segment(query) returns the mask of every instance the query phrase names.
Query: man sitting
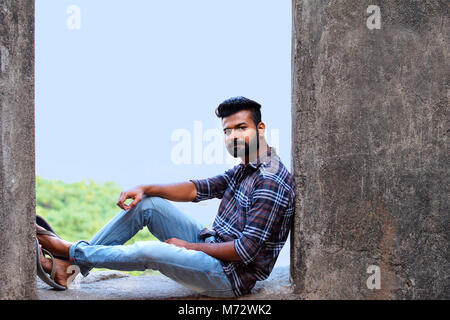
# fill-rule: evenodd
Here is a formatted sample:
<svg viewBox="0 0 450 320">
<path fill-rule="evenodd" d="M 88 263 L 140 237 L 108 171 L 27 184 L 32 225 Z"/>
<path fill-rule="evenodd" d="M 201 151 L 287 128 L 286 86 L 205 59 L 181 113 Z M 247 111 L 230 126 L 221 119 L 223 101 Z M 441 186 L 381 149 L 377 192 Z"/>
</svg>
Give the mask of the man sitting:
<svg viewBox="0 0 450 320">
<path fill-rule="evenodd" d="M 240 157 L 242 162 L 222 174 L 206 179 L 192 179 L 187 182 L 162 185 L 143 185 L 131 190 L 121 192 L 117 204 L 122 210 L 88 242 L 82 240 L 72 243 L 47 235 L 38 235 L 40 245 L 57 256 L 64 257 L 69 260 L 56 259 L 56 282 L 67 287 L 67 280 L 71 275 L 65 272 L 72 263 L 78 266 L 85 277 L 93 267 L 107 268 L 124 271 L 154 269 L 181 284 L 201 294 L 214 297 L 236 297 L 250 293 L 256 282 L 268 278 L 277 258 L 288 236 L 294 211 L 295 187 L 293 178 L 281 161 L 274 148 L 267 145 L 264 135 L 266 126 L 261 120 L 261 104 L 243 97 L 227 99 L 216 108 L 216 115 L 221 118 L 227 151 L 235 158 Z M 212 198 L 222 199 L 211 230 L 205 229 L 197 222 L 183 213 L 167 200 L 200 202 Z M 131 245 L 123 245 L 145 226 L 159 241 L 138 242 Z M 52 263 L 41 255 L 41 262 L 46 272 L 52 268 Z M 125 204 L 126 199 L 134 199 L 129 205 Z"/>
</svg>

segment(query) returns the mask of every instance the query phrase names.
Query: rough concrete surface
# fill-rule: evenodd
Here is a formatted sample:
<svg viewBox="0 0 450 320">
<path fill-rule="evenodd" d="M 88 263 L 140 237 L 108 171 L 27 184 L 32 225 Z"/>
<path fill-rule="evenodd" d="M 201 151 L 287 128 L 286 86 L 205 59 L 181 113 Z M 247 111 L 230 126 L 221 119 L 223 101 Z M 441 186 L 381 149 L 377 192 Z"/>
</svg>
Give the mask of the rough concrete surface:
<svg viewBox="0 0 450 320">
<path fill-rule="evenodd" d="M 258 284 L 253 294 L 242 299 L 450 299 L 449 256 L 449 232 L 450 228 L 447 136 L 449 132 L 448 107 L 450 70 L 449 61 L 449 0 L 293 0 L 292 79 L 292 165 L 297 186 L 296 213 L 291 235 L 291 265 L 292 293 L 287 270 L 276 269 L 270 279 Z M 36 291 L 34 231 L 35 198 L 34 105 L 34 0 L 0 0 L 0 299 L 176 299 L 181 298 L 204 299 L 162 276 L 138 277 L 119 277 L 104 273 L 82 281 L 79 288 L 62 292 L 45 289 L 41 283 Z M 368 29 L 366 20 L 375 13 L 366 11 L 372 4 L 380 8 L 380 29 Z M 379 269 L 380 287 L 369 288 L 375 275 L 366 272 L 371 265 Z"/>
<path fill-rule="evenodd" d="M 34 114 L 34 0 L 0 0 L 0 271 L 0 299 L 27 299 L 36 297 L 35 264 L 35 238 L 34 234 L 35 204 L 35 177 Z"/>
<path fill-rule="evenodd" d="M 413 1 L 339 0 L 293 0 L 292 76 L 293 163 L 298 195 L 291 247 L 291 270 L 295 292 L 306 299 L 450 299 L 449 264 L 449 233 L 448 176 L 449 166 L 447 149 L 449 80 L 449 2 L 434 0 Z M 365 23 L 371 14 L 366 11 L 369 5 L 379 5 L 381 16 L 381 28 L 370 30 Z M 368 288 L 367 279 L 374 274 L 366 272 L 371 264 L 379 267 L 381 288 Z"/>
<path fill-rule="evenodd" d="M 44 283 L 38 277 L 38 299 L 45 300 L 147 300 L 163 299 L 167 300 L 172 299 L 213 299 L 213 298 L 202 296 L 187 288 L 162 275 L 138 276 L 131 277 L 126 274 L 115 271 L 100 271 L 90 273 L 85 279 L 80 275 L 76 278 L 69 289 L 65 291 L 56 291 Z M 283 299 L 293 299 L 296 297 L 291 294 L 288 267 L 281 267 L 274 269 L 271 275 L 267 280 L 257 283 L 251 295 L 240 297 L 241 300 L 250 299 L 274 300 Z"/>
</svg>

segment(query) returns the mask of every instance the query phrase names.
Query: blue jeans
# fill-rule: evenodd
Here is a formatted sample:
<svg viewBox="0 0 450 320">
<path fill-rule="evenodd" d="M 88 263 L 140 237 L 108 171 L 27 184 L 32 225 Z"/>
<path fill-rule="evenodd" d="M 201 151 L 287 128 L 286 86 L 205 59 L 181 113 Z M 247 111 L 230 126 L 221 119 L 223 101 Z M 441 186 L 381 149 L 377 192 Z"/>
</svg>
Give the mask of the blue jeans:
<svg viewBox="0 0 450 320">
<path fill-rule="evenodd" d="M 153 269 L 158 270 L 167 277 L 203 295 L 215 297 L 235 297 L 230 283 L 219 260 L 200 251 L 190 250 L 163 242 L 170 238 L 178 238 L 192 243 L 209 242 L 212 238 L 200 239 L 198 234 L 204 227 L 180 211 L 168 201 L 160 197 L 144 196 L 142 200 L 132 209 L 120 212 L 88 242 L 84 241 L 79 241 L 70 247 L 69 255 L 72 262 L 80 267 L 81 272 L 85 277 L 93 267 L 105 268 L 125 271 Z M 149 241 L 137 242 L 131 245 L 123 245 L 145 226 L 159 241 Z"/>
</svg>

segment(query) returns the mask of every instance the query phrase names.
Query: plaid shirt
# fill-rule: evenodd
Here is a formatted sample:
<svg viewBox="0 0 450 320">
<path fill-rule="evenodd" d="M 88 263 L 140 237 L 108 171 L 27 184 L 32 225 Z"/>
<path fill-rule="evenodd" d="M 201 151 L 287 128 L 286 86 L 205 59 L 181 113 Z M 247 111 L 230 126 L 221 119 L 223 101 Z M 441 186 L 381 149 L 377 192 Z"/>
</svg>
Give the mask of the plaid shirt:
<svg viewBox="0 0 450 320">
<path fill-rule="evenodd" d="M 288 236 L 294 211 L 295 186 L 294 179 L 282 163 L 274 148 L 272 146 L 264 156 L 260 156 L 259 161 L 238 164 L 224 173 L 211 178 L 203 179 L 191 179 L 197 189 L 197 195 L 193 202 L 198 202 L 213 198 L 222 199 L 212 227 L 216 233 L 213 242 L 223 242 L 234 241 L 236 253 L 241 257 L 242 262 L 229 262 L 221 260 L 224 271 L 230 280 L 235 294 L 239 296 L 250 293 L 256 282 L 267 278 L 270 274 L 277 258 Z"/>
</svg>

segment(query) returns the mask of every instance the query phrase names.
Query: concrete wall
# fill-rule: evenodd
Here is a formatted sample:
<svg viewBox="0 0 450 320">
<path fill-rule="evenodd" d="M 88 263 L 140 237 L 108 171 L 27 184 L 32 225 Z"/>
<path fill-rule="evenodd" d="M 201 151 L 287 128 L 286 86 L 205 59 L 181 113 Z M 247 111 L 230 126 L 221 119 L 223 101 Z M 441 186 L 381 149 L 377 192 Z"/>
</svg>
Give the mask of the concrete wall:
<svg viewBox="0 0 450 320">
<path fill-rule="evenodd" d="M 308 299 L 409 299 L 450 298 L 449 269 L 449 194 L 447 137 L 449 132 L 448 113 L 449 81 L 449 0 L 394 1 L 362 0 L 293 0 L 292 74 L 293 163 L 298 192 L 297 209 L 292 239 L 291 275 L 295 292 Z M 366 13 L 369 5 L 379 5 L 381 17 L 381 29 L 368 29 L 367 20 L 374 12 Z M 380 289 L 368 289 L 367 279 L 372 287 L 376 275 L 366 271 L 373 264 L 380 270 Z"/>
<path fill-rule="evenodd" d="M 0 0 L 0 299 L 20 299 L 36 297 L 35 245 L 35 177 L 34 100 L 34 0 Z"/>
<path fill-rule="evenodd" d="M 296 220 L 293 227 L 291 273 L 295 293 L 306 299 L 405 299 L 450 298 L 449 259 L 448 152 L 446 146 L 448 132 L 449 56 L 448 42 L 449 9 L 447 0 L 396 1 L 358 0 L 293 0 L 293 112 L 293 169 L 298 187 Z M 0 299 L 36 298 L 34 233 L 35 193 L 34 115 L 34 0 L 0 0 Z M 375 13 L 366 11 L 369 5 L 379 5 L 381 17 L 380 29 L 368 29 L 366 20 Z M 368 266 L 376 266 L 380 272 L 380 288 L 367 288 L 376 274 L 367 273 Z"/>
</svg>

